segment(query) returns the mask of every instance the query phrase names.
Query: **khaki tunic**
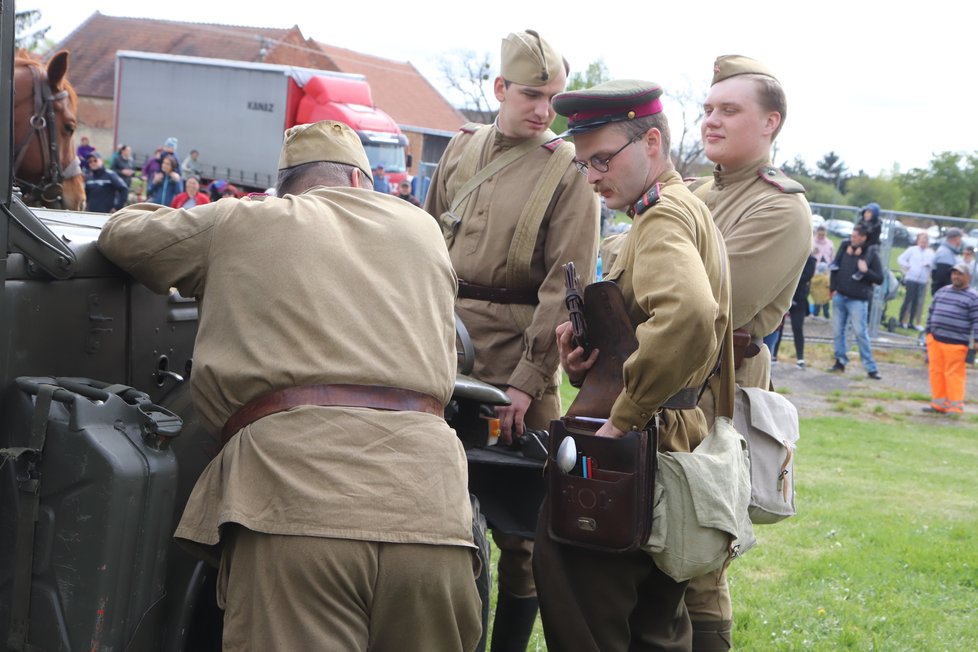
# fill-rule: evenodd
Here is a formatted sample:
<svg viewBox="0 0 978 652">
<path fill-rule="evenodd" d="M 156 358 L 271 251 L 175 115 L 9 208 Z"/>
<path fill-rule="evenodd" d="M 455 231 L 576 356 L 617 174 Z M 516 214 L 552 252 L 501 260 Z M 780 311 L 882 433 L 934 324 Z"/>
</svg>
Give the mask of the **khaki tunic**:
<svg viewBox="0 0 978 652">
<path fill-rule="evenodd" d="M 730 263 L 733 328 L 745 328 L 760 346 L 760 353 L 746 360 L 736 372 L 737 385 L 768 389 L 770 385 L 771 353 L 759 340 L 776 329 L 789 306 L 800 275 L 812 247 L 811 212 L 799 185 L 772 168 L 770 160 L 765 158 L 734 169 L 723 169 L 717 164 L 712 179 L 696 186 L 695 194 L 706 203 L 724 240 Z M 725 572 L 723 568 L 692 580 L 687 588 L 685 601 L 696 630 L 694 649 L 715 649 L 714 631 L 726 632 L 718 638 L 729 643 L 732 608 Z M 714 396 L 709 390 L 701 398 L 700 404 L 708 423 L 712 423 L 717 412 Z"/>
<path fill-rule="evenodd" d="M 734 329 L 745 328 L 757 341 L 776 330 L 789 306 L 800 275 L 812 246 L 810 209 L 800 186 L 777 170 L 772 176 L 770 160 L 766 158 L 735 169 L 723 169 L 717 164 L 712 179 L 697 187 L 695 193 L 709 208 L 725 242 L 729 259 L 732 288 L 732 320 Z M 737 374 L 738 384 L 768 388 L 770 376 L 770 354 L 764 350 L 760 355 L 747 359 Z"/>
<path fill-rule="evenodd" d="M 453 390 L 456 366 L 453 300 L 457 284 L 439 228 L 426 213 L 397 198 L 362 189 L 317 187 L 301 195 L 259 200 L 224 200 L 185 211 L 141 203 L 116 212 L 102 231 L 98 244 L 110 259 L 158 293 L 175 285 L 182 294 L 202 299 L 191 384 L 195 406 L 204 424 L 215 434 L 240 406 L 267 392 L 296 385 L 342 383 L 395 386 L 423 392 L 447 403 Z M 377 541 L 471 546 L 471 518 L 464 451 L 453 430 L 439 417 L 421 412 L 394 412 L 357 408 L 303 406 L 256 421 L 236 435 L 202 473 L 188 502 L 175 536 L 207 545 L 218 544 L 221 524 L 235 522 L 257 532 Z"/>
<path fill-rule="evenodd" d="M 495 385 L 516 387 L 538 400 L 554 385 L 559 356 L 554 332 L 557 325 L 568 319 L 564 303 L 565 289 L 561 265 L 573 261 L 584 284 L 594 278 L 600 213 L 597 197 L 573 165 L 567 166 L 542 221 L 530 268 L 530 287 L 538 287 L 539 304 L 527 329 L 521 328 L 508 305 L 459 298 L 455 306 L 473 341 L 476 353 L 473 377 Z M 539 146 L 486 180 L 463 203 L 458 230 L 448 250 L 457 275 L 466 282 L 489 287 L 506 287 L 506 260 L 521 212 L 536 187 L 536 182 L 552 154 L 549 149 Z M 435 217 L 450 209 L 455 188 L 462 185 L 451 181 L 473 134 L 462 130 L 449 144 L 432 179 L 424 208 Z M 488 138 L 479 163 L 479 170 L 522 140 L 505 137 L 496 129 L 493 138 Z"/>
<path fill-rule="evenodd" d="M 722 259 L 722 246 L 707 208 L 686 188 L 677 172 L 669 171 L 658 178 L 660 199 L 656 204 L 635 218 L 614 265 L 606 278 L 620 284 L 638 341 L 638 349 L 624 363 L 624 389 L 612 409 L 611 419 L 615 426 L 624 431 L 643 428 L 669 398 L 683 388 L 702 386 L 716 365 L 729 318 L 729 285 Z M 688 410 L 666 410 L 660 434 L 660 451 L 690 451 L 707 435 L 707 425 L 700 408 Z"/>
</svg>

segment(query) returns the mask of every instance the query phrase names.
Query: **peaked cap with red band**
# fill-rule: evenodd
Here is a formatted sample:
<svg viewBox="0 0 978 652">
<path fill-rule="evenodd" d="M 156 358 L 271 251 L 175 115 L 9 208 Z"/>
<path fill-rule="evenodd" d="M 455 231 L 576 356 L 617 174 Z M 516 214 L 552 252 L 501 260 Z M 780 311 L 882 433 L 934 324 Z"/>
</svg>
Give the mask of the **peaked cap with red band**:
<svg viewBox="0 0 978 652">
<path fill-rule="evenodd" d="M 560 93 L 553 98 L 553 107 L 557 113 L 568 118 L 568 130 L 560 136 L 565 137 L 597 129 L 611 123 L 631 120 L 659 113 L 663 110 L 660 98 L 663 92 L 661 86 L 652 82 L 636 80 L 618 80 L 600 84 L 588 89 Z"/>
</svg>

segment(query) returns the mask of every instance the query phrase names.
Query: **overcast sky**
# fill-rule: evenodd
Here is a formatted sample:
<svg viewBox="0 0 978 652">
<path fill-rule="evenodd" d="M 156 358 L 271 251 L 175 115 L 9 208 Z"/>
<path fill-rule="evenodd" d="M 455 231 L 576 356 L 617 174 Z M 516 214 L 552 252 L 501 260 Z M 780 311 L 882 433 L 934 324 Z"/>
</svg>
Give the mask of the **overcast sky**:
<svg viewBox="0 0 978 652">
<path fill-rule="evenodd" d="M 531 3 L 502 0 L 481 3 L 389 1 L 309 3 L 305 0 L 262 2 L 180 0 L 152 3 L 129 0 L 101 0 L 93 3 L 58 0 L 22 0 L 16 9 L 39 9 L 53 39 L 63 39 L 96 10 L 108 15 L 283 28 L 298 25 L 305 37 L 374 55 L 412 63 L 438 88 L 445 87 L 436 67 L 439 57 L 464 49 L 491 53 L 497 66 L 500 39 L 511 31 L 534 28 L 563 53 L 575 71 L 600 58 L 614 78 L 638 78 L 662 83 L 667 93 L 691 89 L 698 97 L 705 94 L 716 55 L 738 53 L 764 60 L 784 84 L 788 99 L 788 116 L 778 142 L 777 163 L 800 156 L 811 166 L 830 150 L 839 154 L 852 172 L 864 170 L 872 176 L 899 166 L 900 171 L 927 166 L 934 153 L 945 151 L 978 152 L 978 130 L 959 117 L 977 108 L 978 86 L 974 79 L 974 8 L 947 0 L 907 3 L 825 0 L 818 3 L 742 3 L 705 0 L 693 3 Z M 676 130 L 679 112 L 666 108 Z"/>
</svg>

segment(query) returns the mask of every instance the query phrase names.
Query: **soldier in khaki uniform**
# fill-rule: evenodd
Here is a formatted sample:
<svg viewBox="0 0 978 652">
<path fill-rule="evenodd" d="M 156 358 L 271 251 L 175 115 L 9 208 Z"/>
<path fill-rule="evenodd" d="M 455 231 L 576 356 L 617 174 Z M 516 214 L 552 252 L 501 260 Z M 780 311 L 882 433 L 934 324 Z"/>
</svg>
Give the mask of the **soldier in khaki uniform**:
<svg viewBox="0 0 978 652">
<path fill-rule="evenodd" d="M 804 195 L 804 188 L 771 164 L 770 149 L 785 120 L 786 102 L 782 86 L 764 64 L 741 55 L 720 56 L 715 62 L 713 82 L 706 100 L 701 128 L 706 156 L 716 164 L 712 177 L 694 183 L 695 194 L 707 204 L 723 237 L 729 257 L 732 292 L 732 326 L 750 336 L 751 346 L 736 373 L 736 382 L 743 387 L 770 387 L 770 352 L 760 339 L 776 330 L 790 303 L 799 277 L 812 247 L 810 210 Z M 691 580 L 685 599 L 694 626 L 694 650 L 723 650 L 731 647 L 732 610 L 724 571 Z M 709 419 L 710 396 L 703 396 Z"/>
<path fill-rule="evenodd" d="M 195 407 L 204 423 L 227 443 L 199 477 L 175 535 L 219 563 L 218 602 L 225 609 L 224 646 L 236 650 L 472 650 L 480 637 L 480 605 L 473 575 L 473 547 L 465 456 L 460 443 L 441 413 L 453 390 L 456 364 L 453 306 L 456 281 L 440 231 L 425 212 L 397 198 L 373 192 L 367 157 L 354 131 L 339 122 L 320 122 L 287 130 L 280 160 L 279 197 L 228 199 L 187 210 L 138 203 L 113 215 L 98 242 L 107 256 L 157 293 L 173 287 L 202 301 L 192 380 Z"/>
<path fill-rule="evenodd" d="M 548 429 L 550 421 L 560 416 L 558 385 L 558 355 L 553 329 L 566 318 L 562 265 L 573 260 L 585 280 L 594 276 L 599 220 L 598 200 L 572 165 L 573 146 L 557 140 L 548 128 L 555 116 L 549 101 L 566 86 L 567 65 L 562 56 L 533 30 L 509 34 L 502 42 L 501 75 L 494 80 L 494 92 L 501 105 L 494 125 L 467 125 L 452 139 L 432 179 L 425 209 L 440 221 L 460 282 L 456 310 L 472 337 L 476 355 L 473 376 L 504 389 L 513 405 L 498 409 L 503 441 L 522 433 L 524 424 L 534 429 Z M 536 593 L 530 565 L 532 542 L 494 530 L 494 539 L 501 552 L 499 566 L 499 596 L 493 630 L 492 650 L 523 650 L 536 616 Z"/>
<path fill-rule="evenodd" d="M 627 209 L 634 223 L 607 278 L 620 284 L 639 347 L 624 363 L 624 387 L 599 435 L 618 437 L 630 430 L 642 429 L 658 414 L 660 451 L 692 451 L 709 432 L 704 414 L 694 400 L 684 409 L 663 409 L 668 400 L 691 388 L 694 394 L 714 374 L 724 342 L 729 342 L 729 284 L 723 259 L 723 246 L 706 206 L 690 192 L 670 162 L 670 132 L 660 100 L 661 88 L 648 82 L 618 81 L 556 96 L 555 110 L 569 117 L 569 133 L 574 136 L 578 165 L 612 209 Z M 676 582 L 658 569 L 647 552 L 608 554 L 553 542 L 543 521 L 538 526 L 534 563 L 548 650 L 611 652 L 638 649 L 688 649 L 691 638 L 690 622 L 682 600 L 686 582 Z M 569 322 L 557 328 L 561 360 L 572 381 L 581 380 L 600 354 L 599 350 L 584 361 L 582 348 L 572 348 Z M 733 390 L 732 382 L 715 392 L 730 404 Z M 727 346 L 724 364 L 732 364 L 732 353 Z"/>
</svg>

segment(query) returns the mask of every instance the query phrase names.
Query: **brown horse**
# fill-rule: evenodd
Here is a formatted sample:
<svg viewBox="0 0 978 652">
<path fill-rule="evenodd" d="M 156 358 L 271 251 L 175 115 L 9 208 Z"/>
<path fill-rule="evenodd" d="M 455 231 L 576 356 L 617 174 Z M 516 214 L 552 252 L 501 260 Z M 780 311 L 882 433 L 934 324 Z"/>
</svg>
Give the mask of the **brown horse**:
<svg viewBox="0 0 978 652">
<path fill-rule="evenodd" d="M 14 78 L 14 159 L 15 179 L 29 205 L 80 210 L 85 202 L 84 179 L 75 150 L 73 136 L 77 126 L 77 96 L 66 78 L 68 66 L 68 52 L 60 51 L 52 57 L 45 68 L 39 61 L 21 55 L 15 59 Z"/>
</svg>

